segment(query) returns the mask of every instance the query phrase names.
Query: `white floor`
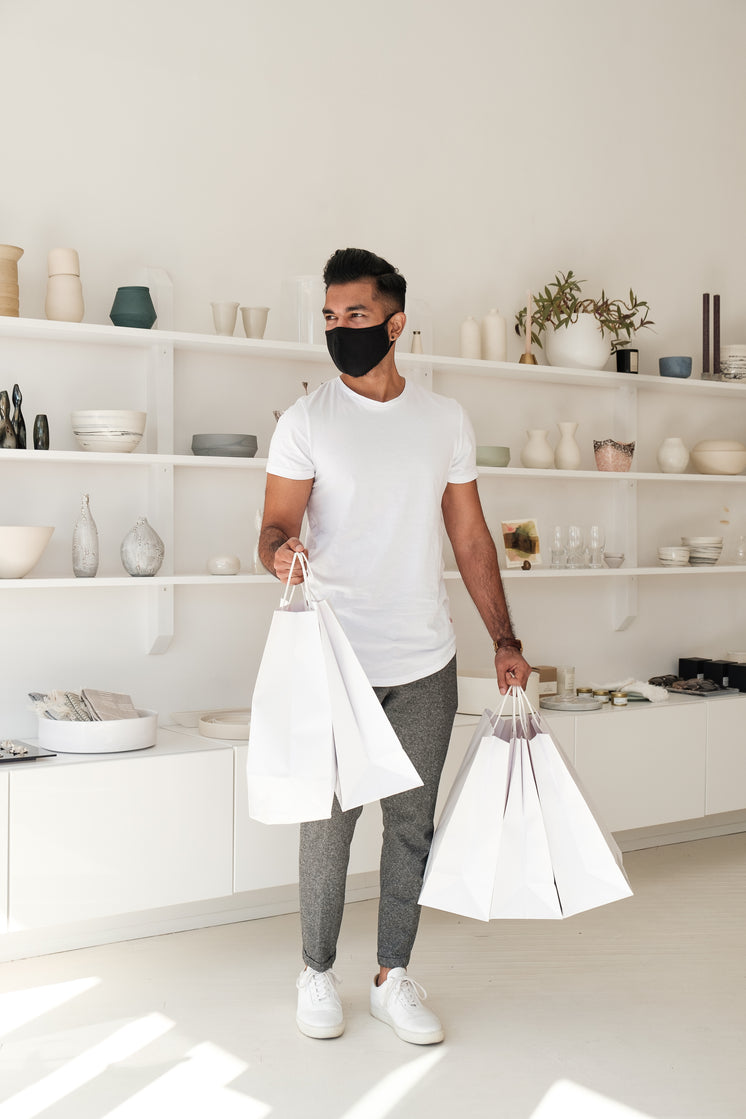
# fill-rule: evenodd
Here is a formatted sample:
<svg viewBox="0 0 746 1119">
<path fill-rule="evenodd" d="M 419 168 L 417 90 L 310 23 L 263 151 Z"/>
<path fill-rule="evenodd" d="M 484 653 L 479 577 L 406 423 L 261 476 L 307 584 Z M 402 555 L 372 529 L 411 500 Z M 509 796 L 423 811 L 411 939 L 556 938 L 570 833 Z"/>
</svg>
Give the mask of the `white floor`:
<svg viewBox="0 0 746 1119">
<path fill-rule="evenodd" d="M 746 1103 L 746 834 L 633 852 L 624 858 L 636 896 L 563 922 L 474 922 L 425 909 L 411 974 L 424 984 L 447 1029 L 446 1044 L 424 1049 L 403 1043 L 367 1013 L 368 986 L 374 970 L 375 902 L 347 906 L 337 965 L 349 1024 L 343 1038 L 314 1042 L 301 1036 L 294 1026 L 295 980 L 299 968 L 297 917 L 287 916 L 0 964 L 0 1119 L 147 1119 L 151 1116 L 210 1119 L 405 1119 L 487 1116 L 503 1119 L 529 1119 L 555 1082 L 566 1080 L 654 1119 L 745 1119 Z M 601 1102 L 582 1116 L 631 1114 Z M 579 1119 L 582 1107 L 564 1104 L 551 1117 Z"/>
</svg>

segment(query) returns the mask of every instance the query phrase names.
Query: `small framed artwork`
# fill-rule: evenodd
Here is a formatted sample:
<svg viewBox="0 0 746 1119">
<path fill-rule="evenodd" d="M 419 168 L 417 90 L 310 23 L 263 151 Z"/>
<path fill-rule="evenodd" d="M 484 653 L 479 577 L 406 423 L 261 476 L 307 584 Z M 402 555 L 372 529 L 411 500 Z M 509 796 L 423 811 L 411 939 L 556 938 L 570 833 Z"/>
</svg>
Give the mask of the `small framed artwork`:
<svg viewBox="0 0 746 1119">
<path fill-rule="evenodd" d="M 507 567 L 521 567 L 527 560 L 532 566 L 541 564 L 540 542 L 536 519 L 532 518 L 516 518 L 510 521 L 501 521 L 502 534 L 506 556 Z"/>
</svg>

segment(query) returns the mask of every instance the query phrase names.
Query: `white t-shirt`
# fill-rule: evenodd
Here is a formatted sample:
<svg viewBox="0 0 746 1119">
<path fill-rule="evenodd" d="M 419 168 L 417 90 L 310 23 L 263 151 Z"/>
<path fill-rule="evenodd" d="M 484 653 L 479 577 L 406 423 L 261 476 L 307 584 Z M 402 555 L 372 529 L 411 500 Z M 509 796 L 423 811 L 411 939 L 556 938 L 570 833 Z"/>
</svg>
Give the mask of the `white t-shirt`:
<svg viewBox="0 0 746 1119">
<path fill-rule="evenodd" d="M 360 396 L 337 377 L 296 402 L 279 419 L 269 450 L 267 472 L 291 479 L 314 479 L 307 510 L 309 531 L 306 545 L 319 592 L 331 604 L 372 685 L 404 684 L 441 670 L 455 654 L 455 638 L 443 576 L 443 527 L 441 501 L 447 483 L 467 483 L 477 478 L 474 432 L 460 403 L 408 382 L 399 397 L 383 403 Z"/>
</svg>

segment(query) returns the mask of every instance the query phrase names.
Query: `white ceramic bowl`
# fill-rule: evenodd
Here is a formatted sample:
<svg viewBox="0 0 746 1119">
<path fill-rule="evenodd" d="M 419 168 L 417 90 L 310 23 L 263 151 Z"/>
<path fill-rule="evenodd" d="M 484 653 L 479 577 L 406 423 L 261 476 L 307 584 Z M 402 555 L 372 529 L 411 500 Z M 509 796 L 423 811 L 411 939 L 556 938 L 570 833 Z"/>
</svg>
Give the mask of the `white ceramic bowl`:
<svg viewBox="0 0 746 1119">
<path fill-rule="evenodd" d="M 691 459 L 694 466 L 699 473 L 733 475 L 742 473 L 746 467 L 746 445 L 735 440 L 705 440 L 696 444 L 691 451 Z"/>
<path fill-rule="evenodd" d="M 193 435 L 191 446 L 193 454 L 199 456 L 238 457 L 255 457 L 258 447 L 257 436 L 252 434 L 226 433 L 198 433 Z"/>
<path fill-rule="evenodd" d="M 79 447 L 86 451 L 129 453 L 135 449 L 141 441 L 145 426 L 147 416 L 145 412 L 126 410 L 80 410 L 71 413 L 72 429 Z"/>
<path fill-rule="evenodd" d="M 146 710 L 138 710 L 138 718 L 94 721 L 89 722 L 77 721 L 52 720 L 39 716 L 38 721 L 38 745 L 56 752 L 80 754 L 93 753 L 112 753 L 143 749 L 155 745 L 157 737 L 157 712 Z"/>
<path fill-rule="evenodd" d="M 604 554 L 604 560 L 608 568 L 619 568 L 623 563 L 625 557 L 623 553 L 607 553 Z"/>
<path fill-rule="evenodd" d="M 0 578 L 22 578 L 28 574 L 39 561 L 54 531 L 54 526 L 0 526 Z"/>
</svg>

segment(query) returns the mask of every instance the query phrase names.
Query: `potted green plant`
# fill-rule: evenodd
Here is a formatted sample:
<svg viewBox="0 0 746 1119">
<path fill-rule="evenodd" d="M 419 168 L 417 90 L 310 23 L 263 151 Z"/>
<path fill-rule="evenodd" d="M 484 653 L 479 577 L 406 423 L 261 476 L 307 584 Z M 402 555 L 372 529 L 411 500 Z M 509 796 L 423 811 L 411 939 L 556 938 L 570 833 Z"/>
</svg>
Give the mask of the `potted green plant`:
<svg viewBox="0 0 746 1119">
<path fill-rule="evenodd" d="M 649 303 L 639 300 L 631 288 L 628 300 L 609 298 L 603 290 L 598 298 L 583 295 L 582 282 L 570 271 L 557 273 L 553 281 L 532 297 L 531 341 L 545 350 L 549 364 L 585 368 L 601 368 L 609 358 L 610 353 L 626 345 L 637 331 L 654 325 L 649 316 Z M 525 306 L 516 315 L 515 331 L 519 335 L 525 335 L 527 310 Z"/>
</svg>

